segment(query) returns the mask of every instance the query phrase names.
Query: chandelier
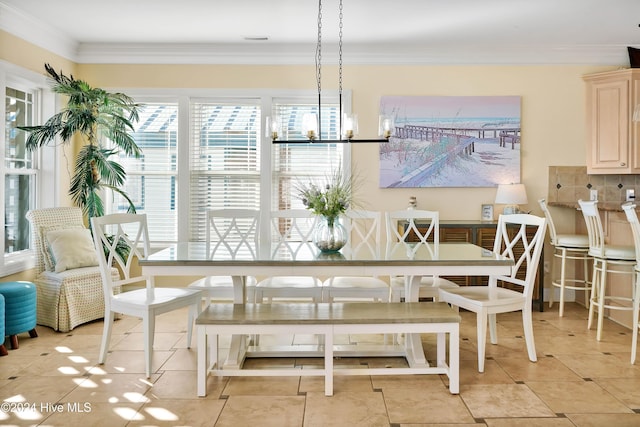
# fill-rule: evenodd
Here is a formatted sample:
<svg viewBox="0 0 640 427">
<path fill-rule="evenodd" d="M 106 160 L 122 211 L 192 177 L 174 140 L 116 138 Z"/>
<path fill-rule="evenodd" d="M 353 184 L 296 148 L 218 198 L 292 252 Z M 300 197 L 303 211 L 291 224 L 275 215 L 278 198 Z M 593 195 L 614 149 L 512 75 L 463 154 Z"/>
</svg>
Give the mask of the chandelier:
<svg viewBox="0 0 640 427">
<path fill-rule="evenodd" d="M 393 132 L 394 122 L 392 117 L 384 116 L 379 117 L 378 139 L 357 139 L 353 138 L 358 134 L 358 119 L 356 114 L 343 114 L 342 95 L 342 53 L 343 1 L 339 0 L 339 30 L 338 53 L 338 77 L 339 125 L 338 132 L 340 139 L 333 139 L 323 138 L 321 127 L 322 87 L 321 73 L 322 69 L 322 0 L 318 0 L 317 37 L 315 64 L 318 103 L 317 114 L 309 113 L 304 115 L 302 119 L 302 134 L 307 138 L 291 140 L 280 139 L 281 123 L 279 117 L 266 117 L 266 129 L 267 137 L 271 138 L 273 143 L 279 144 L 288 143 L 381 143 L 388 142 Z"/>
</svg>

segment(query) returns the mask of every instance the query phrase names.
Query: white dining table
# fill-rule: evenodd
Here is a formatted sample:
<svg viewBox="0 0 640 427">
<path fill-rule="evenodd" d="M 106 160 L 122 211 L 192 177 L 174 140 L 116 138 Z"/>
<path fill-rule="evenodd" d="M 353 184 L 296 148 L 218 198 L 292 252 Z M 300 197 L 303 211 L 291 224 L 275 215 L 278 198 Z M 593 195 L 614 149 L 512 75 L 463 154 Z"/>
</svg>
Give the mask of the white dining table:
<svg viewBox="0 0 640 427">
<path fill-rule="evenodd" d="M 234 284 L 234 304 L 245 304 L 246 282 L 247 276 L 311 276 L 318 277 L 341 276 L 407 276 L 405 293 L 407 302 L 418 301 L 418 284 L 422 276 L 470 276 L 509 275 L 514 265 L 513 260 L 470 243 L 441 243 L 427 247 L 404 242 L 399 251 L 397 246 L 389 254 L 376 259 L 357 258 L 339 253 L 325 254 L 316 254 L 309 251 L 297 251 L 295 258 L 290 251 L 279 251 L 275 253 L 265 250 L 253 257 L 217 257 L 209 259 L 204 241 L 173 244 L 139 261 L 143 275 L 152 276 L 231 276 Z M 365 349 L 361 347 L 359 351 L 343 346 L 334 352 L 336 356 L 378 355 L 383 356 L 405 356 L 411 365 L 428 367 L 419 334 L 407 334 L 404 345 L 399 349 L 386 345 L 376 349 Z M 321 348 L 297 352 L 292 348 L 271 352 L 248 344 L 245 336 L 233 336 L 225 367 L 240 367 L 245 357 L 280 357 L 293 354 L 297 357 L 321 355 Z"/>
</svg>

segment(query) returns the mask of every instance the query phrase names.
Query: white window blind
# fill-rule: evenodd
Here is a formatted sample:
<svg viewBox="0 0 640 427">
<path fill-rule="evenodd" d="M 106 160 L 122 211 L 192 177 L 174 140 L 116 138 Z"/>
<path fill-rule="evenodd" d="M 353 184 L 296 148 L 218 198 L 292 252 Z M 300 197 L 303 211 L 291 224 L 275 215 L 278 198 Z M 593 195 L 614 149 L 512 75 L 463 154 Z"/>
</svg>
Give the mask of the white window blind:
<svg viewBox="0 0 640 427">
<path fill-rule="evenodd" d="M 191 122 L 189 240 L 205 240 L 206 210 L 211 209 L 238 208 L 260 209 L 260 128 L 261 116 L 259 99 L 220 102 L 216 100 L 196 99 L 191 102 L 190 114 Z"/>
<path fill-rule="evenodd" d="M 304 114 L 310 112 L 317 113 L 318 106 L 314 96 L 284 94 L 279 98 L 269 94 L 255 95 L 249 91 L 240 91 L 236 94 L 211 94 L 206 91 L 190 90 L 184 93 L 173 91 L 166 96 L 161 92 L 151 94 L 143 90 L 135 99 L 145 106 L 133 135 L 142 150 L 142 159 L 120 157 L 127 172 L 126 192 L 134 201 L 138 211 L 149 216 L 149 231 L 153 243 L 184 241 L 204 241 L 206 228 L 206 211 L 210 209 L 241 208 L 257 209 L 262 212 L 262 225 L 268 224 L 270 210 L 304 207 L 292 188 L 296 182 L 312 179 L 322 180 L 338 167 L 348 165 L 348 144 L 273 144 L 262 134 L 261 125 L 264 115 L 279 116 L 290 138 L 302 139 L 301 124 Z M 339 126 L 337 102 L 331 98 L 332 103 L 323 105 L 322 118 L 322 138 L 336 140 Z M 111 212 L 126 210 L 126 204 L 116 198 Z"/>
<path fill-rule="evenodd" d="M 272 188 L 272 210 L 305 208 L 295 191 L 296 184 L 301 181 L 321 182 L 337 168 L 342 166 L 345 144 L 296 144 L 272 144 L 273 177 Z M 287 139 L 305 139 L 301 132 L 303 116 L 308 113 L 318 114 L 318 105 L 313 103 L 304 104 L 299 102 L 276 99 L 273 104 L 275 115 L 280 118 L 282 128 Z M 339 129 L 339 112 L 337 104 L 323 104 L 321 112 L 321 131 L 322 139 L 338 139 Z"/>
<path fill-rule="evenodd" d="M 322 183 L 336 168 L 340 167 L 344 156 L 343 150 L 346 144 L 308 143 L 298 144 L 272 144 L 272 160 L 273 172 L 271 206 L 271 210 L 296 209 L 301 209 L 305 208 L 296 191 L 297 184 L 308 182 Z M 318 104 L 275 99 L 272 105 L 275 115 L 281 119 L 281 126 L 287 139 L 306 139 L 301 131 L 303 116 L 308 113 L 318 114 Z M 322 139 L 339 139 L 339 110 L 337 104 L 322 104 L 320 119 L 320 131 Z M 270 229 L 272 241 L 277 241 L 284 230 L 288 230 L 291 225 L 289 219 L 279 219 L 278 230 Z M 306 228 L 313 226 L 313 221 L 297 223 L 303 234 L 310 231 Z M 287 238 L 294 240 L 300 238 L 293 234 Z"/>
<path fill-rule="evenodd" d="M 134 203 L 137 213 L 147 213 L 150 239 L 155 242 L 173 242 L 177 240 L 177 168 L 178 103 L 173 102 L 153 103 L 145 103 L 140 113 L 140 119 L 135 125 L 134 139 L 142 151 L 142 157 L 137 159 L 120 153 L 120 161 L 127 173 L 127 180 L 123 189 Z M 116 197 L 116 210 L 122 212 L 127 210 L 129 204 L 121 197 Z"/>
</svg>

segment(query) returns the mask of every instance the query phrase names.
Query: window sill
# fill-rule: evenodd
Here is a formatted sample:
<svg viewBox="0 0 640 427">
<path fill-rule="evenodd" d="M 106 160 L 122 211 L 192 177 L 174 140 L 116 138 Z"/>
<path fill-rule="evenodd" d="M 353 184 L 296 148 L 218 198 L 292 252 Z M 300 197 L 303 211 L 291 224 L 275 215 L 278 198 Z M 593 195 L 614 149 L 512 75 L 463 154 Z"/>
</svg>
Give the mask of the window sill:
<svg viewBox="0 0 640 427">
<path fill-rule="evenodd" d="M 35 263 L 33 255 L 10 257 L 5 257 L 4 261 L 4 265 L 0 266 L 0 277 L 5 277 L 7 276 L 24 272 L 35 267 Z"/>
</svg>

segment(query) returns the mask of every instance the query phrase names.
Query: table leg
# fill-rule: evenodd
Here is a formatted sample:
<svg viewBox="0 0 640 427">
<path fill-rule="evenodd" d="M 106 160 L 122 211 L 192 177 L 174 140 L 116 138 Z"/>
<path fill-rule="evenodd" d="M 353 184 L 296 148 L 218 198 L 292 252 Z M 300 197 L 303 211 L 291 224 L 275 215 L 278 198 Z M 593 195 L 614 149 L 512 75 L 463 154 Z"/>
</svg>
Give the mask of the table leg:
<svg viewBox="0 0 640 427">
<path fill-rule="evenodd" d="M 246 335 L 232 335 L 229 351 L 223 367 L 226 369 L 239 369 L 243 363 L 247 348 Z M 246 300 L 246 276 L 232 276 L 232 279 L 234 291 L 234 304 L 245 304 Z"/>
<path fill-rule="evenodd" d="M 405 339 L 405 346 L 407 361 L 411 367 L 428 367 L 429 365 L 425 357 L 420 335 L 421 334 L 407 333 Z M 405 302 L 419 302 L 419 288 L 422 276 L 405 276 Z"/>
<path fill-rule="evenodd" d="M 234 291 L 234 304 L 245 304 L 246 300 L 246 276 L 232 276 L 232 279 Z"/>
<path fill-rule="evenodd" d="M 420 334 L 416 333 L 407 333 L 405 337 L 405 348 L 407 361 L 412 368 L 423 368 L 430 367 L 424 355 L 424 351 L 422 345 Z"/>
</svg>

